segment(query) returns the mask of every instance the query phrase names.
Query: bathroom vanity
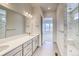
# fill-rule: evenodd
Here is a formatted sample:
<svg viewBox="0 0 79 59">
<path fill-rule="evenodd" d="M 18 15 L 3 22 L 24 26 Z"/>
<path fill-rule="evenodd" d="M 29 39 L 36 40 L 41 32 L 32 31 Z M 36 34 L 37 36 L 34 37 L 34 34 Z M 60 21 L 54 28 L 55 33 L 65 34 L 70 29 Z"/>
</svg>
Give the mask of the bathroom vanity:
<svg viewBox="0 0 79 59">
<path fill-rule="evenodd" d="M 39 39 L 39 34 L 30 35 L 24 34 L 22 35 L 20 35 L 12 37 L 6 38 L 8 41 L 7 41 L 0 43 L 0 55 L 3 56 L 29 56 L 33 55 L 33 54 L 37 48 L 38 47 Z M 1 51 L 1 49 L 2 49 L 2 50 Z"/>
<path fill-rule="evenodd" d="M 30 22 L 26 23 L 27 19 L 28 21 L 27 17 L 13 10 L 11 10 L 5 7 L 0 5 L 0 56 L 29 56 L 33 55 L 33 54 L 38 46 L 39 42 L 39 34 L 27 34 L 29 33 L 25 34 L 27 32 L 32 32 L 25 29 L 27 28 L 27 29 L 29 28 L 25 25 L 29 25 L 27 24 Z"/>
</svg>

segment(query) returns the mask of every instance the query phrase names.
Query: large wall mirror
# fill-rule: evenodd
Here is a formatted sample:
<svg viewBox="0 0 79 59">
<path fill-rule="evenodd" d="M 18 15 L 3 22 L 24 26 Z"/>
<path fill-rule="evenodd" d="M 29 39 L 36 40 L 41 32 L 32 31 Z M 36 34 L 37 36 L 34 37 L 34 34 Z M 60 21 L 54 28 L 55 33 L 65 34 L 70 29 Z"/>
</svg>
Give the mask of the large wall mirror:
<svg viewBox="0 0 79 59">
<path fill-rule="evenodd" d="M 25 21 L 25 17 L 22 15 L 18 13 L 11 10 L 7 9 L 4 7 L 0 7 L 0 39 L 1 39 L 13 36 L 23 34 L 25 33 L 24 29 L 25 31 L 24 27 Z"/>
<path fill-rule="evenodd" d="M 6 27 L 6 10 L 0 9 L 0 39 L 5 38 L 5 33 L 6 29 L 5 31 Z"/>
</svg>

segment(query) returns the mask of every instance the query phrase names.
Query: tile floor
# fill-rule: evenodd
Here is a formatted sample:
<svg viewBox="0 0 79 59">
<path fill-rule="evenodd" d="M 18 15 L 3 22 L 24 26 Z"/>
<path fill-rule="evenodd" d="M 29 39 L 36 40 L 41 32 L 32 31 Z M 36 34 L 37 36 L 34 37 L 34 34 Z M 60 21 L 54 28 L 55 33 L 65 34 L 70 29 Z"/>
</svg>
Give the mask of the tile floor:
<svg viewBox="0 0 79 59">
<path fill-rule="evenodd" d="M 46 43 L 41 47 L 37 48 L 37 49 L 33 55 L 34 56 L 55 56 L 55 53 L 58 53 L 58 56 L 61 56 L 56 43 L 53 44 L 53 46 L 49 43 L 48 42 Z"/>
<path fill-rule="evenodd" d="M 34 54 L 33 56 L 52 56 L 53 54 L 53 48 L 50 42 L 45 42 L 42 47 L 38 48 Z"/>
<path fill-rule="evenodd" d="M 37 49 L 33 55 L 34 56 L 55 56 L 55 52 L 59 53 L 57 54 L 60 55 L 58 49 L 57 44 L 56 43 L 52 43 L 53 41 L 51 37 L 52 37 L 51 34 L 45 34 L 43 39 L 45 39 L 45 40 L 42 46 L 38 48 Z"/>
</svg>

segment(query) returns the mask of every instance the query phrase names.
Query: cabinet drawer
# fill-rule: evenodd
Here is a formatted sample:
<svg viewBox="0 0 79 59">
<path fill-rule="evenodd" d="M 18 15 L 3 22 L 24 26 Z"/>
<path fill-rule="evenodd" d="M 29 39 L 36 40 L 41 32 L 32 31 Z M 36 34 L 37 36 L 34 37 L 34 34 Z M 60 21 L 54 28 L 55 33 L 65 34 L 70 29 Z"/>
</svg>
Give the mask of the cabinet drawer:
<svg viewBox="0 0 79 59">
<path fill-rule="evenodd" d="M 32 44 L 28 45 L 28 46 L 24 48 L 24 55 L 26 55 L 31 49 L 32 51 Z"/>
<path fill-rule="evenodd" d="M 33 53 L 35 51 L 38 45 L 38 39 L 36 39 L 37 37 L 34 39 L 33 40 Z"/>
<path fill-rule="evenodd" d="M 29 45 L 30 44 L 32 44 L 32 40 L 31 40 L 27 41 L 27 42 L 23 44 L 23 47 L 25 47 Z"/>
<path fill-rule="evenodd" d="M 20 46 L 11 51 L 4 55 L 7 56 L 11 56 L 15 55 L 18 51 L 22 50 L 22 46 Z"/>
<path fill-rule="evenodd" d="M 26 56 L 31 56 L 32 54 L 32 48 L 27 54 Z"/>
<path fill-rule="evenodd" d="M 13 56 L 22 56 L 22 50 L 18 52 Z"/>
</svg>

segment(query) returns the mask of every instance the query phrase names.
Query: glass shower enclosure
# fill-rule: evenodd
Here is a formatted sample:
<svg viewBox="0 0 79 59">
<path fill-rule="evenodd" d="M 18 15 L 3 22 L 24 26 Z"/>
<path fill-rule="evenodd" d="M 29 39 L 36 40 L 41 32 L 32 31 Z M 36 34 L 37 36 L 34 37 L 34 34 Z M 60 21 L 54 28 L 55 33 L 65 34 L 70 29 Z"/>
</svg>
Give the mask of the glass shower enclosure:
<svg viewBox="0 0 79 59">
<path fill-rule="evenodd" d="M 67 55 L 70 56 L 79 56 L 79 8 L 78 3 L 68 3 L 67 6 Z"/>
</svg>

